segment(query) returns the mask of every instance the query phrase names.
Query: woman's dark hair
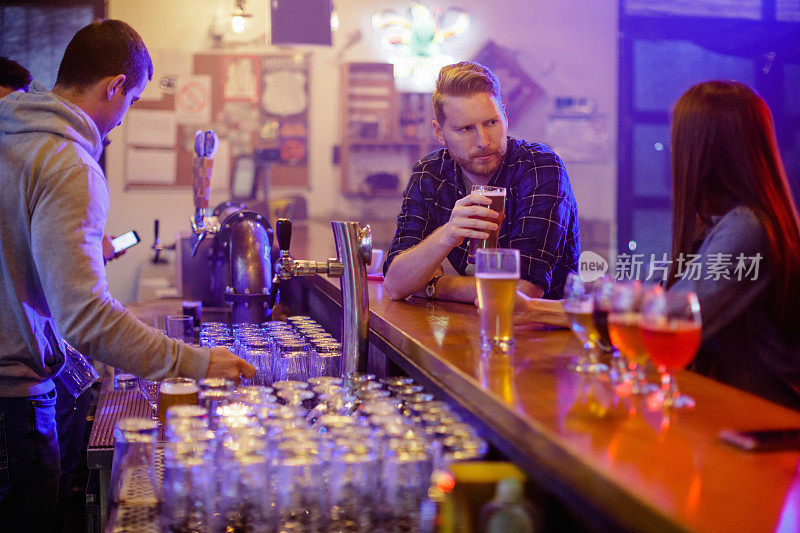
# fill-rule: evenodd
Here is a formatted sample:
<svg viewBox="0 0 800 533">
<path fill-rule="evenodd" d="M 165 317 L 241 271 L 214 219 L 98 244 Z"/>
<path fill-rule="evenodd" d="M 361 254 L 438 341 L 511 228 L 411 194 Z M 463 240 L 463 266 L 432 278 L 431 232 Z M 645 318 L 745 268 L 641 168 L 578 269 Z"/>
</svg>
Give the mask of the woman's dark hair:
<svg viewBox="0 0 800 533">
<path fill-rule="evenodd" d="M 32 82 L 32 77 L 29 71 L 17 62 L 5 57 L 0 57 L 0 85 L 16 91 L 20 89 L 27 90 L 28 86 Z"/>
<path fill-rule="evenodd" d="M 106 77 L 124 74 L 126 78 L 122 87 L 125 92 L 136 86 L 146 75 L 148 80 L 152 79 L 153 65 L 148 51 L 141 37 L 131 26 L 119 20 L 103 19 L 94 22 L 78 31 L 73 37 L 66 49 L 58 71 L 56 85 L 65 88 L 85 89 Z"/>
<path fill-rule="evenodd" d="M 683 254 L 696 252 L 696 243 L 712 222 L 712 217 L 723 215 L 735 206 L 745 206 L 752 210 L 763 225 L 768 243 L 767 262 L 772 278 L 770 297 L 774 316 L 784 334 L 793 338 L 800 318 L 800 223 L 779 152 L 771 113 L 765 101 L 747 85 L 731 81 L 709 81 L 693 86 L 679 99 L 674 110 L 671 135 L 673 187 L 673 232 L 672 249 L 673 259 Z M 677 281 L 677 262 L 673 261 L 668 286 Z"/>
</svg>

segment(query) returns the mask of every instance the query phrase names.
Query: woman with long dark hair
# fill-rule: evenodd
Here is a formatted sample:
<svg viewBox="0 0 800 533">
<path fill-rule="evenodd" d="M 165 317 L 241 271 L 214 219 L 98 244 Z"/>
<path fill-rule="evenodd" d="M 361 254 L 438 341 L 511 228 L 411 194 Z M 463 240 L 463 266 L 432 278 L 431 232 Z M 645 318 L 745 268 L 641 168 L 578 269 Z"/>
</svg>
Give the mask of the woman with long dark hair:
<svg viewBox="0 0 800 533">
<path fill-rule="evenodd" d="M 800 223 L 778 150 L 771 113 L 763 99 L 745 84 L 728 81 L 710 81 L 693 86 L 677 102 L 673 115 L 671 143 L 673 183 L 673 214 L 672 267 L 666 287 L 697 292 L 703 317 L 703 342 L 691 368 L 702 374 L 800 410 Z M 683 275 L 680 268 L 693 253 L 704 268 L 698 279 Z"/>
<path fill-rule="evenodd" d="M 800 410 L 800 223 L 777 146 L 771 113 L 765 101 L 745 84 L 729 81 L 708 81 L 691 87 L 677 102 L 673 115 L 671 140 L 673 184 L 673 230 L 671 270 L 666 284 L 669 291 L 695 291 L 700 301 L 703 325 L 702 344 L 690 368 L 703 375 Z M 516 320 L 564 325 L 567 319 L 559 303 L 520 297 Z"/>
</svg>

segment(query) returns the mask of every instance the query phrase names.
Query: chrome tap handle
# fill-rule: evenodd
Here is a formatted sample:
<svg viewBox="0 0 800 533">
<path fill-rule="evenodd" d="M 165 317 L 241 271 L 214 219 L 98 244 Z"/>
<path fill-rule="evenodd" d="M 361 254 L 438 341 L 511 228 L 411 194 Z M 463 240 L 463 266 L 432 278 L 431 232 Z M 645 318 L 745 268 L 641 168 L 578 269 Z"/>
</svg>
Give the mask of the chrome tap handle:
<svg viewBox="0 0 800 533">
<path fill-rule="evenodd" d="M 336 258 L 329 258 L 327 261 L 327 276 L 331 278 L 341 278 L 344 274 L 344 267 L 342 262 Z"/>
<path fill-rule="evenodd" d="M 325 274 L 329 277 L 342 277 L 344 270 L 343 264 L 336 258 L 330 258 L 326 261 L 302 260 L 292 260 L 292 273 L 293 277 L 300 276 L 312 276 L 318 274 Z"/>
</svg>

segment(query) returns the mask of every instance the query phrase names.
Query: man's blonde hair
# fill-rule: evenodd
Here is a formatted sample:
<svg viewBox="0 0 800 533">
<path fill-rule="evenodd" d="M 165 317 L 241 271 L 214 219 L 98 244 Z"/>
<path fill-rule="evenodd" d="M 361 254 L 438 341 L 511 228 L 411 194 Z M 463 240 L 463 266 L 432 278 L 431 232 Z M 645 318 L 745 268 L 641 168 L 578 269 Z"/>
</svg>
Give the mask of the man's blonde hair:
<svg viewBox="0 0 800 533">
<path fill-rule="evenodd" d="M 498 104 L 502 105 L 499 82 L 494 73 L 488 68 L 478 63 L 469 61 L 465 61 L 445 66 L 440 70 L 432 100 L 434 118 L 441 127 L 446 119 L 443 107 L 448 97 L 459 96 L 470 96 L 477 93 L 488 93 L 497 100 Z"/>
</svg>

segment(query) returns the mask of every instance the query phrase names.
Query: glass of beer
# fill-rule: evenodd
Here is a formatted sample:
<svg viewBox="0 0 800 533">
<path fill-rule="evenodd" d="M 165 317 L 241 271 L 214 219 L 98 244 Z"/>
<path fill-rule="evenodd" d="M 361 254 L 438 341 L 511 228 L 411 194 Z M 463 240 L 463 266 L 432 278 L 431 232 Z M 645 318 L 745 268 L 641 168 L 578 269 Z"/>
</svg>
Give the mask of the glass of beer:
<svg viewBox="0 0 800 533">
<path fill-rule="evenodd" d="M 641 326 L 643 345 L 649 356 L 659 369 L 662 387 L 648 398 L 648 406 L 653 407 L 690 408 L 695 406 L 694 399 L 679 392 L 673 373 L 689 364 L 694 357 L 701 343 L 702 324 L 699 300 L 693 291 L 665 291 L 658 285 L 646 293 L 642 309 Z"/>
<path fill-rule="evenodd" d="M 497 230 L 486 230 L 489 235 L 487 239 L 471 239 L 468 260 L 470 263 L 474 263 L 476 250 L 490 248 L 498 248 L 498 243 L 499 229 L 505 217 L 505 211 L 506 189 L 503 187 L 499 187 L 484 185 L 473 185 L 472 189 L 472 193 L 477 193 L 487 197 L 492 201 L 488 208 L 498 213 L 497 219 L 475 217 L 483 220 L 497 223 Z"/>
<path fill-rule="evenodd" d="M 161 382 L 159 387 L 158 408 L 158 416 L 161 424 L 166 424 L 166 414 L 171 406 L 183 404 L 198 404 L 199 387 L 194 379 L 186 378 L 167 378 Z"/>
<path fill-rule="evenodd" d="M 574 371 L 595 374 L 602 374 L 608 372 L 608 366 L 598 360 L 598 343 L 600 335 L 593 318 L 594 306 L 594 293 L 597 285 L 595 281 L 584 281 L 577 272 L 572 272 L 568 274 L 564 289 L 564 297 L 562 304 L 569 320 L 571 330 L 583 345 L 584 351 L 577 363 L 573 366 Z"/>
<path fill-rule="evenodd" d="M 481 321 L 481 348 L 488 351 L 494 347 L 509 349 L 514 343 L 512 332 L 513 323 L 512 319 L 517 286 L 520 275 L 520 260 L 519 249 L 486 248 L 477 250 L 475 257 L 475 275 L 477 283 L 478 302 Z"/>
</svg>

